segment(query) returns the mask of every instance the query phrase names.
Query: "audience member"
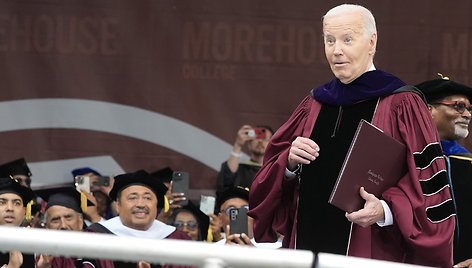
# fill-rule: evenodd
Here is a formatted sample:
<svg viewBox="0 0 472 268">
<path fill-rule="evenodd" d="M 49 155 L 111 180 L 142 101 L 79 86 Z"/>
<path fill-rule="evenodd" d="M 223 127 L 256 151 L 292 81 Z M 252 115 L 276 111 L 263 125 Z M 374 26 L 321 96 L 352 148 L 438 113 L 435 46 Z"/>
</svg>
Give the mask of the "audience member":
<svg viewBox="0 0 472 268">
<path fill-rule="evenodd" d="M 31 201 L 33 200 L 34 194 L 32 190 L 22 185 L 14 179 L 10 178 L 0 177 L 0 225 L 7 226 L 19 227 L 25 218 L 31 214 Z M 23 254 L 19 251 L 11 251 L 6 253 L 0 251 L 0 266 L 3 265 L 6 267 L 20 267 L 29 268 L 34 267 L 35 264 L 34 255 L 30 254 Z"/>
<path fill-rule="evenodd" d="M 454 240 L 454 263 L 458 263 L 455 267 L 472 267 L 472 192 L 472 155 L 467 149 L 460 145 L 459 141 L 467 137 L 469 133 L 469 124 L 471 119 L 472 105 L 471 107 L 472 95 L 472 88 L 448 79 L 449 78 L 441 78 L 423 82 L 416 87 L 424 93 L 428 104 L 428 108 L 435 123 L 441 140 L 441 146 L 448 164 L 452 194 L 456 209 L 456 226 Z M 433 185 L 436 190 L 446 186 L 442 183 L 437 183 L 438 180 L 444 181 L 446 171 L 436 174 L 431 180 L 421 180 L 422 188 L 427 188 Z"/>
<path fill-rule="evenodd" d="M 249 188 L 255 175 L 261 167 L 262 162 L 267 145 L 274 132 L 270 127 L 264 126 L 253 127 L 248 125 L 243 125 L 238 131 L 233 147 L 228 159 L 223 163 L 217 177 L 217 191 L 220 192 L 235 186 L 240 186 L 244 188 Z M 247 150 L 249 157 L 249 161 L 245 162 L 240 162 L 240 158 L 244 150 Z"/>
<path fill-rule="evenodd" d="M 166 193 L 166 196 L 169 203 L 169 210 L 165 211 L 160 209 L 157 219 L 165 223 L 170 223 L 170 217 L 175 210 L 182 207 L 181 201 L 187 200 L 184 193 L 174 193 L 172 190 L 172 180 L 174 171 L 169 167 L 165 167 L 150 174 L 157 180 L 165 185 L 168 189 Z"/>
<path fill-rule="evenodd" d="M 83 167 L 72 170 L 72 174 L 75 179 L 78 176 L 84 176 L 89 178 L 90 188 L 88 192 L 86 191 L 85 193 L 87 197 L 96 206 L 91 206 L 85 214 L 85 222 L 87 226 L 97 222 L 103 219 L 108 219 L 113 217 L 116 215 L 116 211 L 114 211 L 114 206 L 108 196 L 113 186 L 114 180 L 112 177 L 107 177 L 103 176 L 97 171 L 89 167 Z M 105 185 L 104 181 L 108 182 Z"/>
<path fill-rule="evenodd" d="M 24 158 L 20 158 L 0 165 L 0 177 L 10 177 L 14 179 L 23 186 L 29 188 L 31 188 L 31 184 L 32 180 L 31 181 L 32 174 L 29 168 L 25 159 Z"/>
<path fill-rule="evenodd" d="M 277 248 L 281 247 L 281 240 L 274 243 L 258 243 L 254 240 L 252 231 L 253 227 L 253 221 L 251 217 L 248 217 L 248 233 L 238 233 L 230 234 L 230 219 L 229 217 L 230 209 L 237 209 L 244 208 L 248 210 L 249 191 L 247 188 L 237 187 L 233 187 L 221 192 L 217 193 L 216 205 L 218 217 L 218 221 L 220 224 L 218 231 L 224 230 L 224 234 L 217 235 L 215 228 L 213 235 L 219 237 L 219 240 L 215 241 L 219 244 L 224 244 L 231 245 L 235 244 L 239 245 L 254 246 L 260 248 Z"/>
<path fill-rule="evenodd" d="M 9 177 L 14 179 L 18 181 L 22 185 L 27 188 L 31 188 L 32 178 L 31 180 L 32 174 L 24 158 L 20 158 L 0 165 L 0 177 Z M 33 203 L 31 207 L 32 217 L 28 221 L 26 220 L 20 225 L 24 227 L 28 226 L 35 227 L 40 227 L 39 223 L 42 217 L 41 212 L 41 206 L 39 201 L 35 196 L 33 199 Z"/>
<path fill-rule="evenodd" d="M 82 231 L 84 226 L 84 218 L 83 214 L 87 211 L 87 206 L 94 206 L 91 202 L 87 200 L 86 196 L 82 193 L 78 192 L 74 187 L 61 187 L 57 188 L 42 189 L 35 191 L 47 204 L 45 210 L 46 229 L 74 231 Z M 91 262 L 77 258 L 57 256 L 53 256 L 42 254 L 37 259 L 36 268 L 72 268 L 77 266 L 82 267 L 86 265 L 93 265 Z"/>
<path fill-rule="evenodd" d="M 211 234 L 211 229 L 209 230 L 210 220 L 209 216 L 203 213 L 198 207 L 193 204 L 190 200 L 187 205 L 183 206 L 182 208 L 176 209 L 170 219 L 169 224 L 174 226 L 178 229 L 185 232 L 192 240 L 197 241 L 207 241 L 212 242 L 213 238 Z"/>
<path fill-rule="evenodd" d="M 316 253 L 323 252 L 431 266 L 452 267 L 452 240 L 455 224 L 454 209 L 448 186 L 433 192 L 421 187 L 420 181 L 427 180 L 445 169 L 445 163 L 434 124 L 423 100 L 415 88 L 409 86 L 393 75 L 376 69 L 373 62 L 377 41 L 377 34 L 374 17 L 370 11 L 359 5 L 344 4 L 335 7 L 327 12 L 322 21 L 326 57 L 335 79 L 313 90 L 300 104 L 288 120 L 271 139 L 264 158 L 264 164 L 256 176 L 251 188 L 249 215 L 254 218 L 254 236 L 258 242 L 276 241 L 279 234 L 284 236 L 284 247 L 310 250 Z M 328 200 L 360 119 L 371 122 L 386 133 L 406 145 L 408 153 L 405 157 L 407 172 L 396 184 L 377 198 L 360 187 L 359 194 L 366 201 L 363 209 L 348 214 L 329 204 Z M 448 184 L 444 176 L 438 183 Z"/>
<path fill-rule="evenodd" d="M 168 205 L 166 201 L 165 195 L 167 187 L 152 177 L 150 174 L 143 170 L 140 170 L 135 172 L 122 174 L 115 177 L 114 184 L 109 196 L 112 200 L 116 201 L 117 210 L 119 215 L 111 219 L 91 225 L 88 230 L 92 232 L 107 233 L 122 236 L 128 236 L 153 239 L 176 239 L 191 240 L 186 234 L 172 226 L 168 225 L 156 220 L 158 208 L 168 209 Z M 114 261 L 115 267 L 136 267 L 137 264 Z M 174 267 L 165 265 L 164 267 Z M 152 265 L 152 267 L 161 267 Z"/>
</svg>

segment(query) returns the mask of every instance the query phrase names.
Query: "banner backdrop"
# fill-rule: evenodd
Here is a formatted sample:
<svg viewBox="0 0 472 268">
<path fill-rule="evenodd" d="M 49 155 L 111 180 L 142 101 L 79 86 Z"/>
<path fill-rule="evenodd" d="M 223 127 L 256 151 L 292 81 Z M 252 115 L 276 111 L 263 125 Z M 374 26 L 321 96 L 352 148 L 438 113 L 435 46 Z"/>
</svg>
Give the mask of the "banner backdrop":
<svg viewBox="0 0 472 268">
<path fill-rule="evenodd" d="M 84 164 L 106 174 L 145 169 L 151 172 L 166 166 L 190 172 L 193 195 L 214 191 L 216 173 L 229 154 L 238 129 L 243 124 L 272 126 L 275 130 L 285 121 L 298 103 L 312 88 L 333 78 L 326 63 L 321 32 L 321 17 L 330 8 L 342 2 L 303 0 L 292 1 L 270 0 L 236 1 L 183 0 L 0 0 L 0 77 L 2 84 L 0 99 L 0 163 L 23 157 L 33 165 L 33 186 L 73 181 L 69 171 Z M 423 1 L 358 1 L 373 11 L 376 18 L 379 40 L 375 63 L 378 68 L 394 73 L 408 83 L 414 84 L 437 77 L 438 72 L 465 84 L 471 84 L 472 42 L 470 13 L 472 2 Z"/>
</svg>

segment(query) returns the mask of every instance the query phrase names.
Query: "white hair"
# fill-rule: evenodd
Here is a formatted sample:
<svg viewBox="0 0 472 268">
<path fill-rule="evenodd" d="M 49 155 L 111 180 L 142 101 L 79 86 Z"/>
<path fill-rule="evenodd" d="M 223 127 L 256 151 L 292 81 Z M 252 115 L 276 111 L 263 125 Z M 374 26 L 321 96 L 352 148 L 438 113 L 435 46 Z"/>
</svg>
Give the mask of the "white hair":
<svg viewBox="0 0 472 268">
<path fill-rule="evenodd" d="M 323 26 L 325 18 L 335 16 L 339 16 L 346 13 L 355 12 L 361 12 L 362 16 L 364 19 L 364 34 L 365 34 L 370 38 L 373 34 L 377 34 L 375 19 L 371 11 L 364 7 L 360 5 L 352 4 L 343 4 L 335 7 L 329 10 L 323 17 Z"/>
</svg>

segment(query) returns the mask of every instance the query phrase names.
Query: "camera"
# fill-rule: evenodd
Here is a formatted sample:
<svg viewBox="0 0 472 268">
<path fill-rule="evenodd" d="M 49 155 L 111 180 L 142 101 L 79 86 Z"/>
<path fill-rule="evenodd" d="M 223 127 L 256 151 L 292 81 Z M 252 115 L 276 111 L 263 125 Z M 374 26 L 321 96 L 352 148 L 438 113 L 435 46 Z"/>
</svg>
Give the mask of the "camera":
<svg viewBox="0 0 472 268">
<path fill-rule="evenodd" d="M 230 212 L 230 220 L 232 221 L 236 221 L 239 213 L 240 212 L 236 209 L 231 209 Z"/>
<path fill-rule="evenodd" d="M 247 135 L 251 138 L 262 139 L 266 139 L 266 129 L 262 128 L 253 128 L 247 132 Z"/>
</svg>

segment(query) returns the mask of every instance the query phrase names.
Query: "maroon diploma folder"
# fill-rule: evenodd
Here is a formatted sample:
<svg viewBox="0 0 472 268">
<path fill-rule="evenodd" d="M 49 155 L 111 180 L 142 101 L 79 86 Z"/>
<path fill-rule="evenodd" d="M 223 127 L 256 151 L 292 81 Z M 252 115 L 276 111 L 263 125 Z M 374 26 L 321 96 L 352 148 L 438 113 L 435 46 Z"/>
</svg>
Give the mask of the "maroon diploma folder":
<svg viewBox="0 0 472 268">
<path fill-rule="evenodd" d="M 365 200 L 359 194 L 360 187 L 364 187 L 366 191 L 378 197 L 386 190 L 395 185 L 400 178 L 406 173 L 406 146 L 365 120 L 361 120 L 353 139 L 328 202 L 346 212 L 350 213 L 358 210 L 364 207 Z"/>
</svg>

